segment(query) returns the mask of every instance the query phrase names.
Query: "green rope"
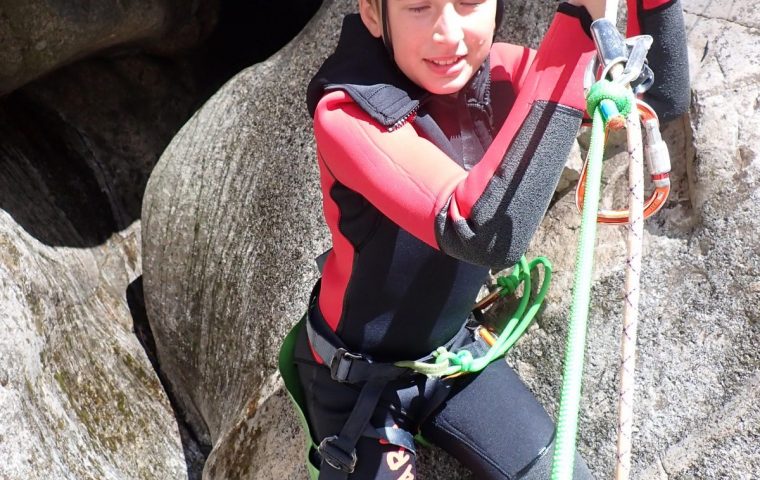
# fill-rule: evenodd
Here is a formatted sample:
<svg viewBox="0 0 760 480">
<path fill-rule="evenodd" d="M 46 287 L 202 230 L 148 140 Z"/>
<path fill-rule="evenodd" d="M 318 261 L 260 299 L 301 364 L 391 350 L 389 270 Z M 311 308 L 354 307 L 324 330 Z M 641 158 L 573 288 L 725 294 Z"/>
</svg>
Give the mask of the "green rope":
<svg viewBox="0 0 760 480">
<path fill-rule="evenodd" d="M 580 239 L 576 256 L 576 266 L 564 361 L 563 379 L 557 423 L 556 441 L 551 480 L 571 480 L 573 474 L 581 390 L 586 333 L 592 280 L 593 259 L 600 188 L 606 125 L 618 121 L 631 110 L 632 98 L 627 88 L 615 83 L 602 80 L 593 85 L 587 96 L 587 107 L 593 118 L 591 140 L 587 158 L 587 174 L 580 232 Z"/>
<path fill-rule="evenodd" d="M 495 360 L 504 356 L 514 345 L 528 328 L 539 309 L 548 290 L 551 278 L 551 263 L 544 257 L 539 257 L 529 262 L 523 256 L 515 267 L 510 275 L 497 278 L 497 283 L 500 288 L 499 295 L 503 296 L 514 293 L 522 283 L 523 291 L 518 307 L 506 323 L 496 341 L 482 357 L 474 358 L 470 352 L 466 350 L 451 352 L 444 347 L 439 347 L 433 354 L 435 362 L 406 361 L 396 362 L 397 366 L 409 368 L 419 373 L 432 377 L 444 377 L 461 373 L 478 372 Z M 535 298 L 531 299 L 531 272 L 537 269 L 540 264 L 543 268 L 544 274 L 543 281 Z"/>
<path fill-rule="evenodd" d="M 629 96 L 629 89 L 618 83 L 602 79 L 592 85 L 587 95 L 587 112 L 594 112 L 602 105 L 605 100 L 610 101 L 616 110 L 610 111 L 611 115 L 608 115 L 604 108 L 601 111 L 605 125 L 618 114 L 622 119 L 630 113 L 632 106 Z M 601 145 L 602 150 L 603 152 L 603 145 Z"/>
</svg>

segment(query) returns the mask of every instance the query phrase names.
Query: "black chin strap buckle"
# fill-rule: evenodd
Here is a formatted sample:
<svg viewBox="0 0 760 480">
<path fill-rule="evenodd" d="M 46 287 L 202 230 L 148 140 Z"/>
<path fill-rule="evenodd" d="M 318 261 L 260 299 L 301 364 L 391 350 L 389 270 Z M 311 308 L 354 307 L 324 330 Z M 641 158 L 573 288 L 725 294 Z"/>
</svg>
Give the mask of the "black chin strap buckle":
<svg viewBox="0 0 760 480">
<path fill-rule="evenodd" d="M 340 438 L 336 435 L 324 438 L 318 447 L 318 451 L 323 461 L 333 468 L 342 472 L 349 474 L 354 472 L 357 460 L 356 450 L 353 448 L 351 452 L 347 452 L 336 443 Z"/>
</svg>

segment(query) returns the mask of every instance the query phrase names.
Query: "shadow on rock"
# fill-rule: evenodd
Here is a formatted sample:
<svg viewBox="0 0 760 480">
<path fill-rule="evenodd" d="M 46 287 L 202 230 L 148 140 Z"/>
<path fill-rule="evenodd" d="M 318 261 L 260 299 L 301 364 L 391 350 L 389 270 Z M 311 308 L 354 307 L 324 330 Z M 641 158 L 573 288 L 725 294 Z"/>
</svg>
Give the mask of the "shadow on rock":
<svg viewBox="0 0 760 480">
<path fill-rule="evenodd" d="M 266 59 L 297 34 L 322 2 L 314 0 L 302 0 L 291 3 L 229 1 L 222 4 L 216 29 L 204 43 L 167 58 L 138 52 L 130 55 L 114 52 L 109 56 L 87 59 L 60 69 L 0 99 L 0 209 L 9 213 L 22 228 L 45 245 L 84 248 L 100 245 L 114 233 L 122 230 L 140 218 L 141 203 L 148 178 L 159 157 L 179 128 L 216 89 L 242 68 Z"/>
<path fill-rule="evenodd" d="M 144 303 L 142 275 L 127 286 L 126 296 L 133 322 L 134 332 L 163 387 L 172 406 L 181 440 L 187 468 L 188 480 L 201 480 L 204 466 L 212 446 L 203 443 L 194 435 L 188 425 L 174 396 L 170 385 L 161 369 L 156 352 L 156 345 L 150 325 L 148 321 Z"/>
<path fill-rule="evenodd" d="M 183 62 L 138 55 L 129 57 L 89 60 L 67 67 L 0 99 L 0 209 L 9 213 L 25 231 L 44 245 L 86 248 L 102 245 L 113 233 L 123 230 L 139 218 L 141 202 L 147 179 L 159 156 L 176 131 L 191 114 L 198 101 L 198 84 L 187 73 L 189 69 Z"/>
<path fill-rule="evenodd" d="M 106 187 L 97 174 L 100 169 L 80 134 L 53 111 L 34 103 L 21 93 L 14 93 L 0 102 L 0 189 L 0 209 L 9 213 L 26 231 L 44 244 L 83 247 L 102 243 L 111 233 L 127 226 L 117 221 L 109 203 Z"/>
</svg>

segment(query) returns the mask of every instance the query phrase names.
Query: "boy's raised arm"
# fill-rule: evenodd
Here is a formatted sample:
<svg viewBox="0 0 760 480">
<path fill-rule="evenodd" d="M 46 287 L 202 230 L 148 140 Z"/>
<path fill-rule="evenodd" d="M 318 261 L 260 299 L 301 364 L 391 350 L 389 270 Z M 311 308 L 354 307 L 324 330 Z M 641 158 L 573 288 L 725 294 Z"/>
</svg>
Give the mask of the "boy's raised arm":
<svg viewBox="0 0 760 480">
<path fill-rule="evenodd" d="M 593 52 L 593 45 L 582 24 L 585 8 L 562 6 L 557 14 L 526 75 L 509 116 L 482 160 L 467 173 L 430 142 L 419 136 L 411 123 L 391 133 L 376 123 L 343 92 L 329 92 L 320 101 L 315 114 L 315 132 L 320 148 L 320 164 L 336 181 L 360 193 L 385 215 L 418 238 L 448 254 L 470 262 L 495 267 L 511 266 L 521 256 L 545 212 L 579 127 L 585 102 L 582 89 L 583 71 Z"/>
</svg>

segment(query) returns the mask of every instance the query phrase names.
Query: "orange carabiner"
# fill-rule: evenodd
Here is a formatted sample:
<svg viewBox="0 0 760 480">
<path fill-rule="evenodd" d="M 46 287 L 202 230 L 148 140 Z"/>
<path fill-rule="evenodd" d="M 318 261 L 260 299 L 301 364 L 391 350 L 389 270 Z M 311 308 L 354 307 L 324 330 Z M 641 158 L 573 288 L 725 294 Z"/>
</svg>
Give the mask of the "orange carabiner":
<svg viewBox="0 0 760 480">
<path fill-rule="evenodd" d="M 655 187 L 652 193 L 644 204 L 644 219 L 648 218 L 661 209 L 667 199 L 670 192 L 670 160 L 667 148 L 660 135 L 659 124 L 656 113 L 651 106 L 640 100 L 636 100 L 641 122 L 646 131 L 647 144 L 645 150 L 651 179 Z M 608 210 L 600 209 L 597 216 L 597 223 L 622 225 L 630 223 L 629 213 L 628 209 L 614 210 Z M 576 205 L 579 211 L 582 211 L 585 186 L 587 162 L 584 163 L 576 189 Z M 605 143 L 607 132 L 605 131 Z"/>
</svg>

